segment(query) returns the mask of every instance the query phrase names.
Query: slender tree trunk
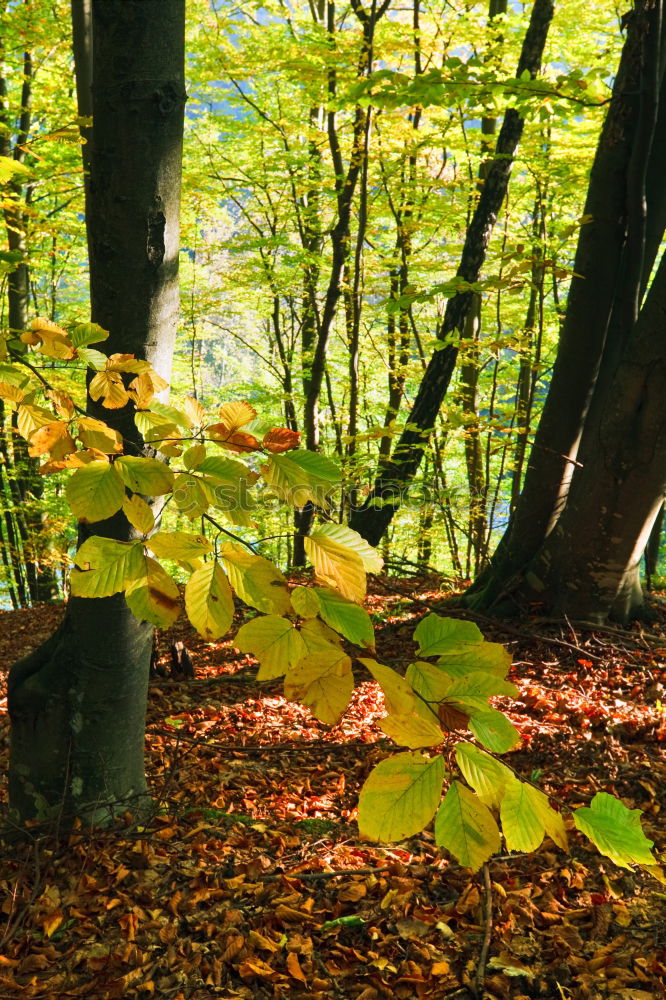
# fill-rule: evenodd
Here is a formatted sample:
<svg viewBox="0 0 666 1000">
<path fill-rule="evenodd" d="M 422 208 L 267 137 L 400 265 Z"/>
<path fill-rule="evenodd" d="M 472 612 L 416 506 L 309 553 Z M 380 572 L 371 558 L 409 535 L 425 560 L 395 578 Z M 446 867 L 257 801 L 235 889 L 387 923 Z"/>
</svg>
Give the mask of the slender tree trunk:
<svg viewBox="0 0 666 1000">
<path fill-rule="evenodd" d="M 350 520 L 350 525 L 372 544 L 376 545 L 400 505 L 402 493 L 408 486 L 419 467 L 424 449 L 447 391 L 457 358 L 457 348 L 454 343 L 446 343 L 433 353 L 423 378 L 409 418 L 409 428 L 403 432 L 390 462 L 382 468 L 364 505 Z M 524 121 L 514 109 L 509 109 L 505 115 L 496 146 L 495 157 L 489 167 L 471 223 L 468 228 L 457 275 L 464 280 L 471 283 L 478 281 L 485 258 L 486 249 L 506 192 L 514 155 L 522 134 Z M 536 0 L 522 49 L 517 75 L 528 72 L 534 77 L 538 73 L 544 46 L 553 13 L 552 0 Z M 448 300 L 443 322 L 437 338 L 444 342 L 453 333 L 462 334 L 466 316 L 472 300 L 472 291 L 457 294 Z"/>
<path fill-rule="evenodd" d="M 93 0 L 93 139 L 89 217 L 92 319 L 110 331 L 107 352 L 131 353 L 148 360 L 164 377 L 169 378 L 178 311 L 179 198 L 184 100 L 184 0 Z M 12 721 L 10 779 L 10 806 L 18 820 L 85 814 L 99 823 L 126 807 L 139 804 L 145 796 L 143 742 L 152 627 L 132 616 L 122 594 L 105 599 L 71 599 L 62 626 L 44 645 L 11 668 L 9 681 L 9 708 Z M 104 410 L 89 404 L 89 411 L 123 433 L 126 451 L 141 452 L 143 445 L 134 424 L 132 409 Z M 109 520 L 81 527 L 81 541 L 93 533 L 127 541 L 132 531 L 122 512 Z"/>
</svg>

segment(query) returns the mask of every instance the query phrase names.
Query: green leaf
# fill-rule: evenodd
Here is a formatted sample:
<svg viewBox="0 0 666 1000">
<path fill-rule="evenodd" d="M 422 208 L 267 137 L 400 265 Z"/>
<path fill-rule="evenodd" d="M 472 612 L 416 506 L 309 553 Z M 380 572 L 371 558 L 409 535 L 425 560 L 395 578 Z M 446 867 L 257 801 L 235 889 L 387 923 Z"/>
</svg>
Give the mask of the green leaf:
<svg viewBox="0 0 666 1000">
<path fill-rule="evenodd" d="M 497 753 L 504 753 L 516 746 L 520 741 L 520 735 L 507 717 L 497 709 L 491 708 L 483 712 L 475 713 L 470 719 L 469 727 L 476 738 L 482 745 L 492 752 Z"/>
<path fill-rule="evenodd" d="M 419 644 L 418 654 L 425 656 L 433 656 L 448 653 L 453 647 L 469 645 L 477 645 L 483 642 L 482 634 L 476 625 L 470 622 L 441 617 L 434 613 L 430 613 L 419 623 L 414 632 L 414 638 Z"/>
<path fill-rule="evenodd" d="M 172 406 L 153 400 L 150 403 L 150 408 L 152 412 L 163 418 L 165 423 L 172 423 L 184 429 L 188 429 L 192 427 L 192 422 L 186 413 Z"/>
<path fill-rule="evenodd" d="M 371 566 L 373 572 L 379 572 L 383 563 L 376 553 L 357 532 L 338 524 L 327 524 L 319 527 L 304 539 L 305 551 L 312 562 L 318 579 L 336 589 L 345 597 L 352 601 L 359 603 L 364 600 L 366 589 L 366 569 Z"/>
<path fill-rule="evenodd" d="M 72 345 L 76 348 L 81 348 L 93 343 L 98 343 L 109 338 L 109 332 L 97 324 L 93 323 L 83 323 L 76 326 L 70 331 L 70 338 Z"/>
<path fill-rule="evenodd" d="M 507 783 L 500 807 L 502 826 L 507 849 L 528 852 L 536 850 L 541 843 L 546 833 L 564 850 L 568 850 L 568 844 L 563 819 L 549 804 L 547 796 L 538 789 L 513 777 L 513 780 Z"/>
<path fill-rule="evenodd" d="M 384 694 L 387 712 L 391 715 L 401 715 L 411 713 L 414 709 L 417 700 L 413 690 L 409 683 L 394 670 L 372 659 L 358 658 L 360 662 L 368 669 L 374 678 L 380 685 Z"/>
<path fill-rule="evenodd" d="M 423 717 L 432 719 L 437 717 L 437 706 L 445 697 L 453 682 L 452 678 L 437 666 L 424 661 L 418 661 L 409 665 L 404 679 L 420 697 L 416 701 L 416 712 Z"/>
<path fill-rule="evenodd" d="M 464 777 L 476 792 L 481 801 L 489 807 L 499 809 L 507 785 L 516 779 L 511 770 L 491 756 L 471 743 L 459 742 L 455 749 L 456 760 Z"/>
<path fill-rule="evenodd" d="M 320 613 L 320 603 L 315 589 L 310 587 L 296 586 L 291 593 L 291 601 L 294 612 L 301 618 L 314 618 Z"/>
<path fill-rule="evenodd" d="M 321 653 L 307 656 L 288 669 L 285 676 L 284 689 L 285 697 L 291 700 L 299 701 L 308 706 L 316 718 L 328 725 L 335 725 L 349 704 L 354 687 L 354 681 L 349 657 L 345 655 L 339 658 L 337 649 L 331 647 L 329 657 L 324 657 Z"/>
<path fill-rule="evenodd" d="M 488 699 L 493 696 L 515 696 L 518 692 L 514 684 L 504 680 L 496 675 L 476 672 L 454 680 L 446 692 L 444 700 L 469 715 L 486 712 L 489 708 Z"/>
<path fill-rule="evenodd" d="M 461 677 L 477 671 L 494 674 L 500 677 L 505 677 L 511 665 L 511 656 L 502 644 L 484 641 L 480 643 L 455 648 L 438 658 L 438 666 L 454 677 Z"/>
<path fill-rule="evenodd" d="M 108 359 L 106 355 L 101 352 L 91 348 L 79 347 L 77 351 L 78 358 L 86 364 L 90 369 L 97 371 L 101 371 L 105 369 Z"/>
<path fill-rule="evenodd" d="M 203 638 L 209 640 L 217 639 L 226 633 L 230 627 L 233 618 L 234 608 L 230 585 L 222 568 L 217 561 L 211 561 L 195 571 L 186 586 L 185 597 L 187 615 L 191 623 Z"/>
<path fill-rule="evenodd" d="M 94 461 L 77 469 L 69 479 L 66 486 L 66 495 L 70 507 L 79 521 L 94 523 L 110 517 L 121 509 L 126 496 L 123 480 L 112 464 L 102 461 Z"/>
<path fill-rule="evenodd" d="M 219 550 L 233 588 L 239 597 L 248 604 L 266 614 L 282 615 L 290 612 L 291 604 L 286 579 L 277 567 L 262 557 L 254 555 L 236 543 L 225 543 Z"/>
<path fill-rule="evenodd" d="M 149 557 L 144 557 L 145 572 L 142 576 L 130 582 L 125 593 L 127 603 L 134 615 L 140 620 L 148 621 L 159 628 L 170 628 L 178 617 L 180 612 L 180 597 L 178 587 L 158 562 Z"/>
<path fill-rule="evenodd" d="M 437 844 L 447 850 L 465 867 L 475 872 L 500 848 L 500 833 L 492 813 L 476 794 L 457 781 L 453 780 L 439 809 L 435 823 L 435 839 Z"/>
<path fill-rule="evenodd" d="M 145 570 L 143 546 L 141 542 L 127 543 L 99 536 L 92 536 L 85 541 L 76 553 L 75 562 L 77 567 L 72 570 L 70 577 L 71 592 L 75 597 L 96 598 L 107 597 L 124 590 L 132 581 L 141 578 Z"/>
<path fill-rule="evenodd" d="M 246 653 L 252 653 L 260 663 L 258 678 L 264 680 L 282 676 L 293 666 L 306 655 L 307 651 L 300 634 L 288 619 L 271 615 L 248 621 L 240 628 L 234 641 L 237 648 Z"/>
<path fill-rule="evenodd" d="M 179 439 L 176 424 L 172 421 L 168 421 L 160 415 L 149 410 L 140 410 L 135 413 L 135 423 L 145 442 L 154 444 L 159 442 L 168 441 L 173 438 Z"/>
<path fill-rule="evenodd" d="M 155 458 L 126 456 L 122 456 L 117 459 L 115 464 L 119 469 L 125 483 L 132 491 L 151 497 L 161 496 L 171 492 L 174 486 L 174 474 L 165 463 Z"/>
<path fill-rule="evenodd" d="M 428 758 L 417 752 L 402 752 L 383 761 L 375 767 L 366 780 L 360 793 L 358 821 L 360 833 L 363 838 L 380 842 L 394 842 L 418 833 L 426 827 L 434 815 L 441 797 L 441 788 L 445 770 L 444 762 L 441 756 Z"/>
<path fill-rule="evenodd" d="M 250 482 L 257 477 L 248 467 L 240 461 L 221 456 L 208 456 L 197 467 L 197 471 L 219 481 L 221 483 L 227 483 L 236 485 L 239 481 L 244 479 Z"/>
<path fill-rule="evenodd" d="M 324 588 L 315 587 L 314 591 L 319 603 L 319 613 L 323 621 L 354 644 L 374 649 L 374 630 L 369 616 L 365 610 L 334 591 Z"/>
<path fill-rule="evenodd" d="M 303 450 L 297 450 L 281 455 L 272 455 L 261 469 L 266 481 L 277 496 L 294 507 L 301 508 L 310 500 L 320 507 L 328 508 L 328 495 L 340 481 L 340 471 L 333 462 L 319 453 Z"/>
<path fill-rule="evenodd" d="M 590 839 L 600 851 L 621 867 L 629 868 L 633 864 L 655 865 L 655 860 L 650 849 L 655 845 L 646 838 L 641 827 L 641 813 L 639 809 L 630 810 L 618 799 L 604 792 L 599 792 L 593 798 L 589 807 L 582 807 L 574 811 L 573 816 L 576 827 Z"/>
<path fill-rule="evenodd" d="M 213 545 L 202 535 L 179 531 L 168 532 L 162 531 L 152 535 L 148 543 L 150 548 L 157 557 L 171 559 L 189 565 L 196 562 L 202 556 L 213 551 Z"/>
</svg>

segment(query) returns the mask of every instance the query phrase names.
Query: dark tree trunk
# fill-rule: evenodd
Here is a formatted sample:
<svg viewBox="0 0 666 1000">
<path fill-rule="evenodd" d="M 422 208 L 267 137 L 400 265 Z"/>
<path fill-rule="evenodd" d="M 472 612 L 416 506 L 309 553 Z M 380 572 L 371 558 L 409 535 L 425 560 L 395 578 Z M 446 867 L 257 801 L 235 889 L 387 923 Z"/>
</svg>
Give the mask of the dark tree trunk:
<svg viewBox="0 0 666 1000">
<path fill-rule="evenodd" d="M 612 99 L 591 172 L 585 212 L 589 220 L 581 230 L 563 328 L 549 392 L 530 457 L 523 490 L 508 529 L 486 574 L 482 574 L 466 598 L 474 607 L 486 610 L 502 606 L 507 592 L 519 602 L 536 596 L 552 609 L 597 619 L 610 615 L 625 620 L 639 610 L 642 600 L 637 567 L 662 498 L 658 416 L 650 410 L 654 384 L 663 362 L 656 318 L 664 295 L 663 260 L 639 316 L 640 305 L 663 233 L 665 220 L 663 185 L 656 181 L 666 173 L 666 144 L 658 128 L 664 119 L 666 92 L 664 69 L 665 35 L 661 1 L 644 0 L 632 14 Z M 652 330 L 655 371 L 637 374 L 646 329 Z M 642 440 L 636 437 L 638 426 L 655 448 L 652 464 L 648 463 Z M 621 438 L 611 443 L 607 432 L 611 423 Z M 640 408 L 622 412 L 621 405 Z"/>
<path fill-rule="evenodd" d="M 647 0 L 632 14 L 609 111 L 601 134 L 590 177 L 584 215 L 588 221 L 581 228 L 567 307 L 551 383 L 531 452 L 521 495 L 508 529 L 495 554 L 489 572 L 478 580 L 475 589 L 487 588 L 482 603 L 494 600 L 494 592 L 530 561 L 553 528 L 563 509 L 585 430 L 598 419 L 597 409 L 623 350 L 637 310 L 637 304 L 659 246 L 655 227 L 663 226 L 663 197 L 655 176 L 663 177 L 666 164 L 663 139 L 651 143 L 655 133 L 655 114 L 663 73 L 658 52 L 653 52 L 647 38 L 661 33 L 651 1 Z M 646 62 L 661 74 L 653 94 L 646 76 Z"/>
<path fill-rule="evenodd" d="M 576 468 L 564 511 L 550 534 L 513 589 L 510 583 L 505 587 L 505 596 L 517 598 L 520 604 L 531 599 L 545 604 L 549 612 L 600 623 L 609 618 L 625 622 L 642 611 L 643 594 L 640 582 L 640 562 L 666 491 L 666 332 L 666 258 L 664 254 L 638 320 L 626 345 L 626 352 L 606 392 L 594 443 L 584 466 Z"/>
<path fill-rule="evenodd" d="M 106 352 L 127 352 L 148 360 L 163 377 L 169 378 L 178 311 L 179 200 L 184 100 L 184 0 L 93 0 L 93 136 L 88 226 L 93 321 L 110 331 Z M 85 814 L 99 823 L 126 807 L 136 806 L 145 795 L 143 748 L 147 685 L 152 643 L 152 627 L 133 618 L 121 594 L 106 599 L 71 599 L 62 626 L 47 643 L 11 668 L 9 687 L 11 723 L 10 805 L 17 820 Z M 89 405 L 89 411 L 120 431 L 126 439 L 125 451 L 140 452 L 143 447 L 130 410 L 104 410 Z M 81 541 L 93 534 L 127 540 L 132 530 L 121 512 L 105 522 L 84 526 Z"/>
<path fill-rule="evenodd" d="M 454 342 L 445 342 L 454 333 L 461 335 L 472 300 L 472 291 L 463 291 L 449 299 L 438 337 L 444 344 L 434 351 L 422 380 L 409 418 L 408 427 L 401 436 L 390 461 L 381 467 L 373 488 L 363 506 L 350 518 L 350 526 L 372 544 L 377 544 L 400 506 L 402 497 L 418 469 L 454 370 L 458 352 Z M 524 122 L 515 109 L 508 109 L 499 134 L 494 159 L 489 164 L 480 197 L 467 233 L 457 274 L 465 281 L 471 283 L 478 281 L 492 231 L 505 196 L 516 149 L 522 135 Z M 517 77 L 527 70 L 534 77 L 539 72 L 543 50 L 553 13 L 552 0 L 536 0 L 519 61 Z"/>
</svg>

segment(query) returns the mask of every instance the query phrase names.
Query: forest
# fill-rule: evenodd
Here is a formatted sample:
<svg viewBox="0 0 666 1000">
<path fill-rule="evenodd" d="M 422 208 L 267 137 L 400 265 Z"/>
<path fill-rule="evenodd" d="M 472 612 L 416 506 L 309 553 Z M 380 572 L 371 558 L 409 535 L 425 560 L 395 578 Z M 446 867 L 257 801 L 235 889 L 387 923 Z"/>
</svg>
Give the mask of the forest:
<svg viewBox="0 0 666 1000">
<path fill-rule="evenodd" d="M 600 998 L 642 1000 L 666 995 L 664 828 L 666 624 L 662 562 L 666 464 L 666 24 L 662 0 L 638 0 L 626 11 L 613 2 L 473 0 L 265 0 L 0 0 L 0 182 L 5 237 L 0 249 L 0 804 L 0 997 L 337 998 Z"/>
</svg>

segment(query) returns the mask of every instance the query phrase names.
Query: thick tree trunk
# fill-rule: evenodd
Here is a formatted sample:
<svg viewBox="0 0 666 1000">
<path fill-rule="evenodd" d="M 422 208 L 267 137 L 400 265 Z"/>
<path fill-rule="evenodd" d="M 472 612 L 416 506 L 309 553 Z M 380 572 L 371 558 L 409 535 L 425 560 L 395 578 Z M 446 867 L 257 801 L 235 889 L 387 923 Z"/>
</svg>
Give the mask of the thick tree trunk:
<svg viewBox="0 0 666 1000">
<path fill-rule="evenodd" d="M 123 352 L 147 359 L 162 376 L 169 379 L 178 312 L 179 201 L 184 100 L 184 0 L 93 0 L 93 137 L 88 227 L 91 277 L 92 320 L 111 332 L 105 346 L 108 353 Z M 122 595 L 104 599 L 72 599 L 61 628 L 46 644 L 11 668 L 9 705 L 12 722 L 10 778 L 10 805 L 18 821 L 87 814 L 97 823 L 138 802 L 145 793 L 143 746 L 147 685 L 153 629 L 130 614 Z M 143 445 L 134 425 L 132 409 L 106 410 L 89 405 L 89 411 L 123 433 L 126 451 L 141 452 Z M 132 530 L 121 512 L 108 520 L 82 528 L 81 541 L 93 534 L 127 540 Z"/>
<path fill-rule="evenodd" d="M 614 378 L 609 382 L 595 440 L 585 465 L 575 471 L 565 508 L 555 528 L 528 567 L 504 592 L 521 604 L 530 599 L 545 603 L 550 612 L 601 623 L 609 617 L 624 622 L 642 611 L 643 595 L 639 577 L 640 561 L 666 492 L 666 338 L 666 259 L 664 255 Z"/>
<path fill-rule="evenodd" d="M 612 98 L 592 168 L 584 213 L 586 220 L 580 233 L 566 313 L 551 382 L 527 468 L 523 489 L 508 529 L 495 554 L 489 570 L 476 583 L 481 608 L 491 605 L 507 580 L 522 570 L 538 552 L 566 505 L 569 486 L 577 461 L 586 459 L 594 445 L 589 443 L 589 429 L 597 424 L 606 389 L 622 354 L 649 274 L 663 233 L 664 199 L 657 177 L 663 178 L 666 167 L 664 143 L 655 128 L 660 87 L 663 95 L 664 66 L 659 54 L 664 42 L 664 29 L 652 0 L 644 0 L 632 15 Z"/>
</svg>

